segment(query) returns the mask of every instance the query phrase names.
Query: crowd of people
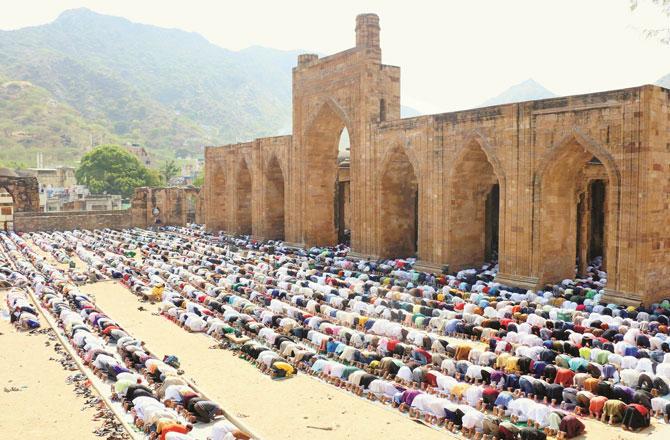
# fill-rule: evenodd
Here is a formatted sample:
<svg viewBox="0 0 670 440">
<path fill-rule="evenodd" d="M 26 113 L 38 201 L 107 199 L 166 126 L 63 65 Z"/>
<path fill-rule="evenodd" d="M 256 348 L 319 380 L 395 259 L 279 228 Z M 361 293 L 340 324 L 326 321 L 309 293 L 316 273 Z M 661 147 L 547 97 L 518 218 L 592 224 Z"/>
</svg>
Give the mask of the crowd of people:
<svg viewBox="0 0 670 440">
<path fill-rule="evenodd" d="M 249 436 L 223 417 L 223 409 L 196 390 L 184 379 L 176 356 L 166 356 L 161 360 L 144 348 L 144 343 L 132 337 L 113 320 L 100 311 L 89 297 L 80 292 L 72 276 L 81 282 L 82 273 L 71 270 L 63 272 L 50 264 L 19 236 L 0 234 L 0 245 L 8 260 L 14 261 L 13 269 L 22 286 L 31 288 L 42 305 L 54 318 L 85 365 L 110 386 L 112 399 L 119 402 L 122 408 L 130 414 L 136 427 L 150 439 L 171 440 L 193 440 L 198 438 L 216 440 L 250 439 Z M 7 301 L 10 309 L 37 316 L 37 312 L 24 291 L 14 287 L 7 294 Z M 59 255 L 68 254 L 62 241 L 36 237 L 35 243 L 39 242 L 42 249 L 51 253 L 60 263 L 71 259 L 57 259 Z M 208 425 L 198 430 L 202 434 L 192 437 L 194 425 Z M 91 258 L 91 255 L 80 249 L 81 256 Z M 103 276 L 102 272 L 98 272 L 94 277 Z"/>
<path fill-rule="evenodd" d="M 44 250 L 59 255 L 76 255 L 89 266 L 87 272 L 78 276 L 94 280 L 114 277 L 143 299 L 158 303 L 164 316 L 191 332 L 206 332 L 275 378 L 288 378 L 301 371 L 366 398 L 392 406 L 428 424 L 472 437 L 541 439 L 549 435 L 570 438 L 584 432 L 583 416 L 632 430 L 647 428 L 653 416 L 667 419 L 670 412 L 670 340 L 668 336 L 669 307 L 667 303 L 630 307 L 600 303 L 606 278 L 601 259 L 595 259 L 584 276 L 532 292 L 495 283 L 496 264 L 440 275 L 414 271 L 413 260 L 355 260 L 347 257 L 347 247 L 294 249 L 277 242 L 262 242 L 243 237 L 212 235 L 195 226 L 187 228 L 163 227 L 156 231 L 135 229 L 122 231 L 105 230 L 31 234 L 32 241 Z M 102 321 L 103 330 L 118 344 L 125 337 L 113 320 Z M 143 360 L 143 351 L 130 342 L 131 354 L 125 353 L 119 348 L 127 367 Z M 176 399 L 176 410 L 190 410 Z"/>
</svg>

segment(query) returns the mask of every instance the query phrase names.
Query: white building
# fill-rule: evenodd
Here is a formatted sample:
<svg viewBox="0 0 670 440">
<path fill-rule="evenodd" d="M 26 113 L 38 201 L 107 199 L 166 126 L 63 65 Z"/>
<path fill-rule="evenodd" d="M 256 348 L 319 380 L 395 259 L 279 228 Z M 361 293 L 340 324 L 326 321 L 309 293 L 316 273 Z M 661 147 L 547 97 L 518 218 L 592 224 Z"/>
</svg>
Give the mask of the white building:
<svg viewBox="0 0 670 440">
<path fill-rule="evenodd" d="M 0 229 L 5 230 L 13 230 L 13 198 L 4 188 L 0 188 Z"/>
</svg>

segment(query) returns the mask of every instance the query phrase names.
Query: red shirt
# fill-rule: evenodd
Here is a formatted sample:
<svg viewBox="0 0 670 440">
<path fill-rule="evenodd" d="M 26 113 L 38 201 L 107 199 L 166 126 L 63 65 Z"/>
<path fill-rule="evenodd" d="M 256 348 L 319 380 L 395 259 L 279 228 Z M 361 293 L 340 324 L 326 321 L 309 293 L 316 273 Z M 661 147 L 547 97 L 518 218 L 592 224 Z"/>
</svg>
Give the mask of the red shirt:
<svg viewBox="0 0 670 440">
<path fill-rule="evenodd" d="M 425 380 L 429 385 L 433 387 L 437 387 L 437 379 L 436 375 L 432 372 L 428 372 L 427 374 L 426 372 Z"/>
<path fill-rule="evenodd" d="M 161 433 L 160 440 L 165 440 L 167 433 L 172 432 L 186 434 L 190 431 L 184 426 L 179 424 L 174 424 L 176 425 L 171 425 L 166 428 L 163 429 Z"/>
<path fill-rule="evenodd" d="M 387 349 L 389 352 L 393 352 L 399 342 L 398 340 L 390 340 L 387 345 Z"/>
<path fill-rule="evenodd" d="M 432 356 L 429 352 L 422 348 L 418 348 L 417 350 L 416 348 L 416 352 L 423 354 L 423 356 L 427 359 L 427 363 L 429 363 L 429 365 L 432 361 Z"/>
<path fill-rule="evenodd" d="M 497 397 L 499 395 L 499 391 L 496 389 L 492 387 L 488 387 L 483 390 L 483 397 L 487 397 L 489 401 L 494 401 Z"/>
<path fill-rule="evenodd" d="M 111 331 L 116 329 L 120 329 L 118 326 L 112 325 L 107 327 L 103 330 L 103 334 L 105 335 L 109 335 Z"/>
<path fill-rule="evenodd" d="M 648 409 L 642 405 L 633 403 L 634 404 L 630 404 L 629 407 L 634 407 L 642 416 L 646 417 L 648 413 Z"/>
<path fill-rule="evenodd" d="M 558 368 L 555 379 L 554 378 L 554 383 L 559 384 L 565 387 L 569 387 L 573 385 L 573 381 L 575 374 L 572 370 L 564 368 Z"/>
</svg>

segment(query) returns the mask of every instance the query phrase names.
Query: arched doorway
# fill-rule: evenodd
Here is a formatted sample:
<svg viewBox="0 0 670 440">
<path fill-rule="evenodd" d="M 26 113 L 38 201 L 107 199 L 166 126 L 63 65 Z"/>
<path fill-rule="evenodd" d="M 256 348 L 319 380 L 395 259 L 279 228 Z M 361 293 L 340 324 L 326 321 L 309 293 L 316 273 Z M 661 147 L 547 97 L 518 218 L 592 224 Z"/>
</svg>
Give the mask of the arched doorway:
<svg viewBox="0 0 670 440">
<path fill-rule="evenodd" d="M 251 174 L 246 162 L 243 158 L 238 165 L 236 184 L 236 198 L 235 215 L 236 233 L 243 235 L 251 235 L 252 231 L 252 181 Z"/>
<path fill-rule="evenodd" d="M 345 228 L 346 210 L 341 204 L 346 202 L 347 197 L 337 184 L 341 179 L 337 176 L 342 174 L 338 162 L 340 138 L 345 128 L 345 121 L 332 102 L 327 102 L 321 108 L 305 134 L 306 158 L 307 163 L 305 189 L 306 193 L 304 209 L 304 241 L 307 246 L 320 245 L 335 245 L 342 236 L 341 230 Z"/>
<path fill-rule="evenodd" d="M 0 186 L 0 230 L 6 231 L 10 231 L 14 229 L 14 202 L 13 197 L 4 187 Z"/>
<path fill-rule="evenodd" d="M 554 150 L 536 176 L 536 196 L 539 200 L 539 250 L 536 262 L 541 283 L 552 283 L 584 273 L 587 265 L 594 260 L 601 262 L 604 270 L 606 264 L 608 249 L 608 238 L 611 225 L 608 216 L 611 190 L 612 172 L 599 157 L 579 140 L 574 136 Z"/>
<path fill-rule="evenodd" d="M 418 207 L 419 193 L 418 180 L 413 166 L 404 150 L 396 147 L 391 153 L 383 169 L 380 182 L 381 194 L 381 222 L 380 253 L 382 258 L 400 258 L 416 256 L 418 248 Z"/>
<path fill-rule="evenodd" d="M 350 139 L 348 131 L 345 126 L 341 132 L 338 145 L 338 167 L 335 198 L 335 225 L 337 232 L 337 242 L 350 245 L 351 234 L 350 230 L 351 220 L 351 195 L 350 186 L 351 182 L 350 175 Z"/>
<path fill-rule="evenodd" d="M 448 206 L 448 237 L 447 262 L 452 270 L 479 266 L 484 262 L 496 260 L 498 254 L 499 230 L 500 183 L 494 167 L 479 141 L 473 139 L 461 152 L 456 159 L 448 182 L 450 195 Z"/>
<path fill-rule="evenodd" d="M 265 195 L 266 199 L 265 204 L 265 215 L 267 239 L 278 240 L 284 240 L 285 234 L 285 214 L 284 210 L 285 200 L 285 182 L 282 169 L 276 156 L 274 154 L 267 165 L 266 174 L 266 179 L 267 183 Z"/>
<path fill-rule="evenodd" d="M 500 195 L 500 185 L 497 183 L 492 186 L 491 190 L 487 195 L 485 209 L 485 261 L 493 262 L 498 260 L 499 246 L 499 217 Z"/>
</svg>

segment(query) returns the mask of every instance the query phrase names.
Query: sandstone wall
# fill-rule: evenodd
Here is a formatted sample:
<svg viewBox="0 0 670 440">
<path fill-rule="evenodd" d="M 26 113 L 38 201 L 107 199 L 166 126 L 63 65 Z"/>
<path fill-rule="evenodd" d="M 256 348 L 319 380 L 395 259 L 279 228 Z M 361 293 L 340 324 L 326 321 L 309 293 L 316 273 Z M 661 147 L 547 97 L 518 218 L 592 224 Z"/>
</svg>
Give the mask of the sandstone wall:
<svg viewBox="0 0 670 440">
<path fill-rule="evenodd" d="M 0 187 L 4 188 L 12 196 L 15 212 L 36 212 L 40 210 L 39 191 L 39 185 L 36 177 L 24 177 L 0 176 Z"/>
<path fill-rule="evenodd" d="M 124 229 L 133 227 L 129 210 L 115 210 L 113 211 L 94 211 L 72 212 L 25 212 L 15 213 L 14 220 L 14 229 L 18 232 L 49 231 L 60 231 L 78 229 L 99 229 L 103 228 L 118 229 Z"/>
<path fill-rule="evenodd" d="M 645 90 L 645 106 L 641 109 L 646 115 L 642 129 L 644 134 L 642 146 L 646 153 L 640 169 L 646 177 L 643 181 L 641 190 L 638 195 L 639 213 L 636 218 L 639 232 L 638 261 L 643 264 L 634 266 L 630 276 L 636 276 L 639 291 L 645 292 L 650 300 L 659 300 L 670 297 L 670 140 L 667 135 L 670 131 L 670 122 L 667 116 L 670 112 L 670 90 L 653 87 Z"/>
<path fill-rule="evenodd" d="M 205 179 L 202 214 L 209 230 L 225 230 L 237 233 L 250 233 L 258 237 L 271 238 L 278 238 L 280 228 L 283 236 L 284 213 L 290 209 L 289 203 L 290 197 L 287 177 L 290 173 L 288 159 L 292 142 L 291 136 L 277 136 L 239 144 L 233 149 L 206 147 L 205 152 Z M 246 178 L 248 172 L 250 180 Z"/>
<path fill-rule="evenodd" d="M 156 218 L 153 213 L 154 208 L 158 208 L 159 212 L 158 217 L 163 225 L 174 225 L 183 226 L 189 223 L 193 223 L 203 219 L 201 194 L 199 189 L 194 187 L 159 187 L 153 188 L 144 187 L 136 189 L 131 202 L 131 214 L 133 226 L 144 227 L 155 225 Z"/>
</svg>

